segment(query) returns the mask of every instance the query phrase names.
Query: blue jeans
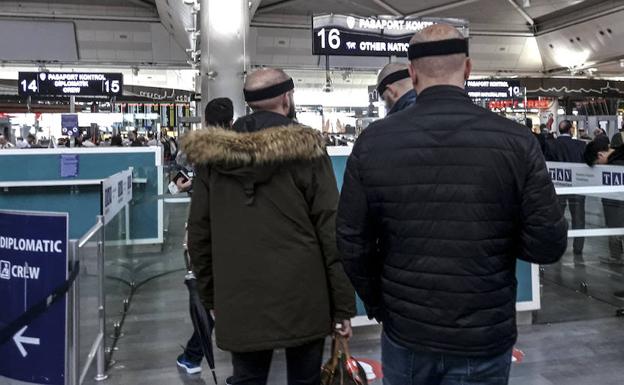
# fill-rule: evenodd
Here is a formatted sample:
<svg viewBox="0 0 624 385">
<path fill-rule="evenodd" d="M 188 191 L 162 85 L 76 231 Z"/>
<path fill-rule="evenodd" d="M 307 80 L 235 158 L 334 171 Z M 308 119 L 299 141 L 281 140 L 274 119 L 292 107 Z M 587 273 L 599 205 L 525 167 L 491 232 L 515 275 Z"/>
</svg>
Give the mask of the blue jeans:
<svg viewBox="0 0 624 385">
<path fill-rule="evenodd" d="M 512 355 L 512 349 L 499 356 L 487 357 L 465 357 L 442 354 L 412 351 L 399 345 L 387 337 L 386 333 L 382 335 L 382 356 L 384 379 L 384 385 L 508 385 Z"/>
</svg>

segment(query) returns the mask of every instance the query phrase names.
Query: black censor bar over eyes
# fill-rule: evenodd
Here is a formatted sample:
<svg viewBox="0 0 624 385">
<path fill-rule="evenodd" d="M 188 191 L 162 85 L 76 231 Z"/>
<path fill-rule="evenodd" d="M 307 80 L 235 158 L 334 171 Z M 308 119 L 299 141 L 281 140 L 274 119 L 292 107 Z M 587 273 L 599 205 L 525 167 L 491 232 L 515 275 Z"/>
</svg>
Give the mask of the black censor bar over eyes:
<svg viewBox="0 0 624 385">
<path fill-rule="evenodd" d="M 281 95 L 294 89 L 294 83 L 291 77 L 286 81 L 272 86 L 257 90 L 250 91 L 248 90 L 244 90 L 245 102 L 253 102 L 265 100 L 273 98 Z"/>
<path fill-rule="evenodd" d="M 380 98 L 383 94 L 388 86 L 396 82 L 410 77 L 409 70 L 405 69 L 406 70 L 401 70 L 390 74 L 383 79 L 377 87 L 377 91 Z"/>
<path fill-rule="evenodd" d="M 413 60 L 425 57 L 435 56 L 439 56 L 464 53 L 469 57 L 469 47 L 467 39 L 461 39 L 451 39 L 428 42 L 418 43 L 410 45 L 408 53 L 409 53 L 409 60 Z"/>
</svg>

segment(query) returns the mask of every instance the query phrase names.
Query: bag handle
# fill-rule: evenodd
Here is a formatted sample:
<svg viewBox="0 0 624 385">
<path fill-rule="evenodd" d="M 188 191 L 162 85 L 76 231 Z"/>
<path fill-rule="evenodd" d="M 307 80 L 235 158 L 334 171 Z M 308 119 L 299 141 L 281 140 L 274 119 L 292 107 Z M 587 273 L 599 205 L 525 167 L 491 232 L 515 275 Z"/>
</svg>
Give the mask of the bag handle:
<svg viewBox="0 0 624 385">
<path fill-rule="evenodd" d="M 346 359 L 350 359 L 351 358 L 348 340 L 345 337 L 341 336 L 337 336 L 338 339 L 341 346 L 342 352 L 346 357 Z"/>
<path fill-rule="evenodd" d="M 339 364 L 340 354 L 341 350 L 340 344 L 338 340 L 338 336 L 334 336 L 332 340 L 332 351 L 331 366 L 335 369 Z"/>
</svg>

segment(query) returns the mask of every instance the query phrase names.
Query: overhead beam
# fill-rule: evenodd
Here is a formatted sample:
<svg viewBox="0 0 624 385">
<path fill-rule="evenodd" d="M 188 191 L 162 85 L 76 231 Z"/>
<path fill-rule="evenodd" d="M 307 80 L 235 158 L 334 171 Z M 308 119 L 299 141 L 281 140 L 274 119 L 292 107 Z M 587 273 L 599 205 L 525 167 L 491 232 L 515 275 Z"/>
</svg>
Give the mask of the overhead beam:
<svg viewBox="0 0 624 385">
<path fill-rule="evenodd" d="M 262 21 L 251 21 L 251 27 L 260 28 L 290 29 L 301 30 L 311 30 L 311 24 L 303 23 L 281 23 Z M 470 36 L 490 36 L 497 37 L 495 36 L 508 37 L 534 37 L 533 33 L 526 31 L 509 31 L 487 30 L 470 30 Z"/>
<path fill-rule="evenodd" d="M 299 1 L 301 0 L 282 0 L 275 3 L 264 6 L 261 6 L 257 8 L 257 13 L 261 13 L 273 11 L 280 8 L 290 5 Z"/>
<path fill-rule="evenodd" d="M 159 17 L 141 16 L 119 16 L 99 15 L 61 14 L 57 13 L 53 14 L 48 13 L 46 14 L 9 12 L 0 12 L 0 18 L 7 18 L 16 19 L 14 18 L 29 20 L 86 20 L 109 21 L 143 22 L 150 23 L 160 23 L 161 21 Z"/>
<path fill-rule="evenodd" d="M 260 5 L 261 1 L 262 0 L 250 0 L 249 5 L 250 3 L 250 11 L 249 16 L 250 20 L 252 20 L 256 13 Z"/>
<path fill-rule="evenodd" d="M 407 15 L 407 17 L 418 17 L 428 15 L 435 13 L 444 11 L 466 5 L 476 2 L 480 0 L 458 0 L 460 1 L 455 1 L 440 5 L 416 11 Z"/>
<path fill-rule="evenodd" d="M 402 13 L 395 8 L 390 5 L 386 2 L 382 0 L 373 0 L 373 2 L 388 11 L 395 16 L 401 17 L 405 16 Z"/>
<path fill-rule="evenodd" d="M 508 0 L 508 1 L 517 12 L 532 26 L 534 26 L 535 22 L 531 16 L 521 7 L 514 1 L 516 0 Z"/>
<path fill-rule="evenodd" d="M 154 10 L 156 9 L 156 5 L 146 0 L 127 0 L 128 2 L 143 8 Z"/>
<path fill-rule="evenodd" d="M 579 24 L 595 20 L 605 16 L 611 15 L 615 13 L 624 11 L 624 3 L 620 2 L 607 1 L 603 0 L 592 0 L 590 4 L 586 4 L 587 2 L 580 3 L 560 10 L 536 19 L 535 31 L 538 36 L 561 30 Z"/>
</svg>

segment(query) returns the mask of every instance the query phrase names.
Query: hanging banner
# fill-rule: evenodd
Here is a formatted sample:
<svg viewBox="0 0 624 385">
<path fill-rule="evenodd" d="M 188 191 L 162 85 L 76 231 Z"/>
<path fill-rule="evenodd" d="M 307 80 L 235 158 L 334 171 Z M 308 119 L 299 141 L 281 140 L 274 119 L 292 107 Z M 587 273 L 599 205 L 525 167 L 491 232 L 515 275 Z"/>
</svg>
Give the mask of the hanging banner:
<svg viewBox="0 0 624 385">
<path fill-rule="evenodd" d="M 442 23 L 452 25 L 458 28 L 466 38 L 469 34 L 467 20 L 446 18 L 404 18 L 400 19 L 384 17 L 375 18 L 350 15 L 340 15 L 332 14 L 313 16 L 312 25 L 313 55 L 344 56 L 390 56 L 407 57 L 410 40 L 415 33 L 429 26 Z"/>
<path fill-rule="evenodd" d="M 123 92 L 123 74 L 119 73 L 87 73 L 65 72 L 19 72 L 18 79 L 18 92 L 20 96 L 120 96 Z"/>
</svg>

